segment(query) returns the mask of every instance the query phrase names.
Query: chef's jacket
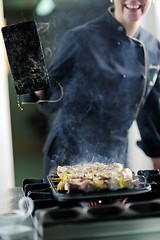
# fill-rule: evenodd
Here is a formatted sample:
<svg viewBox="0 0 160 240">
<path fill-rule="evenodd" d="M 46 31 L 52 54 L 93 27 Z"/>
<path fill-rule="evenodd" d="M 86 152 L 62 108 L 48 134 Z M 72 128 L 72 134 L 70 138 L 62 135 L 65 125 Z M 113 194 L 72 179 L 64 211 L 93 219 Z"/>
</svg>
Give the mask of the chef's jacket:
<svg viewBox="0 0 160 240">
<path fill-rule="evenodd" d="M 37 102 L 40 109 L 46 114 L 56 112 L 56 116 L 53 122 L 53 126 L 50 131 L 43 151 L 52 158 L 56 157 L 58 164 L 72 164 L 84 161 L 94 161 L 101 160 L 105 162 L 119 162 L 124 163 L 126 159 L 128 131 L 134 120 L 137 120 L 142 140 L 137 143 L 149 157 L 155 157 L 160 156 L 160 107 L 159 103 L 160 97 L 160 42 L 152 35 L 141 27 L 139 28 L 134 37 L 127 37 L 125 28 L 111 15 L 111 8 L 103 15 L 67 32 L 55 54 L 53 61 L 49 69 L 50 84 L 50 88 L 45 90 L 41 98 Z"/>
</svg>

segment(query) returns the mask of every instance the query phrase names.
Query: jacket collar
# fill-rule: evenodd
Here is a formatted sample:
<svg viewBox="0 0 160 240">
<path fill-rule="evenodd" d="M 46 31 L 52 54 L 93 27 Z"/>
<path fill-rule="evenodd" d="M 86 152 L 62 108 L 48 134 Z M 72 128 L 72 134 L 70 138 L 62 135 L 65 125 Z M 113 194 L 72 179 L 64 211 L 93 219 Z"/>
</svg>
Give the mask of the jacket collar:
<svg viewBox="0 0 160 240">
<path fill-rule="evenodd" d="M 114 7 L 115 6 L 110 6 L 107 11 L 106 16 L 111 25 L 112 29 L 113 29 L 119 34 L 126 35 L 126 30 L 122 24 L 113 17 Z M 141 28 L 140 26 L 138 30 L 133 37 L 138 38 L 138 37 L 140 33 Z"/>
<path fill-rule="evenodd" d="M 110 24 L 111 28 L 113 31 L 114 32 L 119 34 L 126 35 L 126 30 L 123 25 L 119 22 L 113 17 L 114 7 L 115 6 L 110 6 L 105 14 L 106 15 L 106 19 Z"/>
</svg>

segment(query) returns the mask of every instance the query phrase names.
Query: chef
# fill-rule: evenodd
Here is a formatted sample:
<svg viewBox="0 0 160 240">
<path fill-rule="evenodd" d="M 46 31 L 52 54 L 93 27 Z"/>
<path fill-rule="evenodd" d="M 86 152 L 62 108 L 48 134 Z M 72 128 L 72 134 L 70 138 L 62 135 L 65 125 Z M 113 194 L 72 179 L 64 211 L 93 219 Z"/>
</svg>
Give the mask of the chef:
<svg viewBox="0 0 160 240">
<path fill-rule="evenodd" d="M 84 161 L 119 162 L 126 165 L 127 148 L 128 138 L 127 140 L 128 131 L 134 120 L 137 120 L 142 140 L 137 143 L 140 148 L 152 159 L 155 169 L 160 167 L 160 70 L 160 42 L 152 35 L 140 26 L 142 17 L 147 14 L 152 4 L 152 0 L 114 0 L 112 5 L 103 15 L 67 32 L 64 37 L 55 54 L 49 70 L 50 83 L 50 87 L 44 91 L 37 91 L 32 98 L 25 94 L 25 103 L 32 101 L 36 102 L 39 108 L 43 113 L 49 115 L 55 113 L 53 120 L 53 125 L 48 135 L 44 148 L 44 176 L 46 177 L 51 167 L 50 162 L 52 161 L 56 165 L 74 164 Z"/>
</svg>

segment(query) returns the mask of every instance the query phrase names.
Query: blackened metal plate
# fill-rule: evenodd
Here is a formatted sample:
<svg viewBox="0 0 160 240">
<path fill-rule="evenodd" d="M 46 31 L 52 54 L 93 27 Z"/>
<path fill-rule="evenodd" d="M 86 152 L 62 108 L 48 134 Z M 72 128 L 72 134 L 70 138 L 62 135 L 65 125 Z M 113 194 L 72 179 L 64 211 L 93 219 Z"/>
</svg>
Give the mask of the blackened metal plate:
<svg viewBox="0 0 160 240">
<path fill-rule="evenodd" d="M 2 32 L 5 45 L 9 63 L 14 81 L 15 88 L 18 95 L 24 94 L 38 90 L 43 90 L 49 86 L 49 79 L 47 70 L 45 64 L 43 49 L 39 37 L 37 27 L 35 21 L 29 21 L 25 22 L 19 23 L 12 25 L 3 27 L 1 30 Z"/>
<path fill-rule="evenodd" d="M 52 180 L 52 176 L 47 176 L 48 180 L 51 187 L 52 192 L 54 197 L 59 201 L 80 201 L 91 200 L 111 198 L 126 198 L 130 196 L 145 193 L 151 191 L 151 187 L 150 184 L 146 183 L 147 184 L 140 184 L 139 188 L 130 189 L 126 189 L 112 190 L 105 190 L 94 192 L 85 192 L 76 190 L 69 192 L 71 193 L 67 193 L 64 191 L 58 191 L 57 188 L 57 182 L 55 182 Z"/>
</svg>

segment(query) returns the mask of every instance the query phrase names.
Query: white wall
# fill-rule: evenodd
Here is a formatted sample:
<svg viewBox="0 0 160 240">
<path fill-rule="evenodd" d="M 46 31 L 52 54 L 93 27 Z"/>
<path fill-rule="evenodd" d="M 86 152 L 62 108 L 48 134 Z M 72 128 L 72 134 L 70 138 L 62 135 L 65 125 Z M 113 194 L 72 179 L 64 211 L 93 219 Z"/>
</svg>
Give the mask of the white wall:
<svg viewBox="0 0 160 240">
<path fill-rule="evenodd" d="M 160 11 L 159 13 L 160 7 L 160 0 L 156 0 L 155 4 L 152 4 L 152 6 L 149 12 L 146 16 L 147 17 L 144 17 L 142 24 L 142 26 L 148 30 L 153 34 L 160 39 Z"/>
<path fill-rule="evenodd" d="M 8 87 L 7 68 L 7 64 L 4 46 L 1 31 L 0 32 L 0 189 L 1 193 L 2 191 L 14 186 L 14 179 L 13 160 L 12 147 L 11 128 L 10 116 L 9 101 Z M 2 0 L 0 0 L 0 28 L 4 25 L 3 10 L 3 4 Z"/>
<path fill-rule="evenodd" d="M 146 156 L 142 150 L 136 145 L 136 141 L 140 139 L 140 136 L 136 121 L 134 122 L 131 127 L 129 133 L 129 138 L 128 155 L 128 165 L 136 174 L 138 170 L 149 169 L 153 169 L 153 166 L 150 158 Z"/>
<path fill-rule="evenodd" d="M 136 172 L 141 169 L 153 169 L 153 166 L 150 158 L 148 158 L 136 145 L 136 141 L 141 138 L 140 137 L 138 128 L 136 122 L 134 122 L 129 132 L 129 143 L 128 160 L 128 164 L 131 169 Z M 155 4 L 152 4 L 152 6 L 149 12 L 143 21 L 142 26 L 148 30 L 160 39 L 160 0 L 157 0 Z"/>
</svg>

